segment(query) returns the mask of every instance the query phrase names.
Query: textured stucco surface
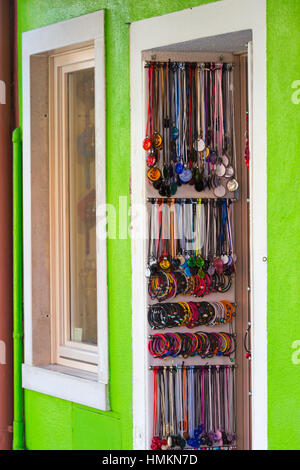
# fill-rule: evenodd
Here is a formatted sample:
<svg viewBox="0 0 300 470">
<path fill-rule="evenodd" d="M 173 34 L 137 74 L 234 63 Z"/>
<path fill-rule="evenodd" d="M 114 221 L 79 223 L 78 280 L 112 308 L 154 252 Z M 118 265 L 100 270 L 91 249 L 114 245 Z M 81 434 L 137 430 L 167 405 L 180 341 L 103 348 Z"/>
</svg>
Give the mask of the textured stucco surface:
<svg viewBox="0 0 300 470">
<path fill-rule="evenodd" d="M 268 384 L 269 448 L 274 449 L 300 449 L 300 364 L 292 364 L 292 343 L 296 340 L 300 340 L 300 324 L 299 320 L 300 304 L 299 274 L 300 244 L 300 214 L 299 210 L 300 198 L 300 174 L 299 170 L 300 144 L 300 104 L 292 103 L 292 95 L 296 90 L 291 87 L 295 80 L 300 80 L 300 0 L 267 0 L 267 71 L 268 75 L 267 100 L 268 107 L 267 124 L 268 152 L 267 158 L 268 178 Z"/>
</svg>

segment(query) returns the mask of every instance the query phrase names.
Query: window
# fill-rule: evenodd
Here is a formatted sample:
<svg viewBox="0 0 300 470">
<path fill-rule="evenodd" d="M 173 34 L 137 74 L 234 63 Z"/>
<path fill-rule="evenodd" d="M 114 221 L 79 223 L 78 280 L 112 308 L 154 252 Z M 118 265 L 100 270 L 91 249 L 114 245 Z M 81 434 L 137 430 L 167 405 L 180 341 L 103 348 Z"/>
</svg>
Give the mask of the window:
<svg viewBox="0 0 300 470">
<path fill-rule="evenodd" d="M 106 201 L 105 146 L 104 13 L 101 11 L 24 33 L 23 38 L 23 155 L 24 243 L 24 297 L 25 360 L 23 366 L 23 387 L 104 410 L 109 409 L 108 390 L 107 280 L 106 271 L 106 240 L 98 236 L 97 211 Z"/>
<path fill-rule="evenodd" d="M 50 57 L 50 101 L 52 105 L 50 109 L 50 143 L 50 204 L 51 236 L 50 247 L 52 339 L 52 362 L 95 372 L 97 371 L 97 280 L 96 239 L 96 193 L 95 156 L 95 75 L 94 47 L 56 55 Z"/>
</svg>

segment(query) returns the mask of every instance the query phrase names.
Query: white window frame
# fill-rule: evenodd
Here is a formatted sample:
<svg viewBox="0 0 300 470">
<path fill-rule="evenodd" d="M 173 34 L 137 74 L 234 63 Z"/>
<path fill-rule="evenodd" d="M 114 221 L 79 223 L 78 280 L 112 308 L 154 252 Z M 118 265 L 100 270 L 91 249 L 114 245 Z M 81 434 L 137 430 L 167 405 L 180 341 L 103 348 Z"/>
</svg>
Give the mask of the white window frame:
<svg viewBox="0 0 300 470">
<path fill-rule="evenodd" d="M 98 349 L 96 345 L 90 345 L 69 340 L 70 336 L 70 324 L 71 306 L 70 291 L 69 228 L 69 224 L 63 214 L 69 214 L 70 208 L 68 201 L 69 155 L 69 143 L 67 126 L 68 122 L 66 87 L 66 77 L 68 73 L 89 68 L 95 68 L 95 56 L 94 45 L 50 56 L 49 61 L 49 97 L 50 105 L 49 110 L 50 136 L 49 141 L 50 195 L 50 258 L 52 262 L 50 266 L 51 278 L 51 350 L 52 362 L 70 367 L 97 373 L 98 355 Z"/>
<path fill-rule="evenodd" d="M 97 373 L 76 369 L 61 365 L 37 366 L 33 364 L 32 288 L 31 231 L 31 99 L 30 76 L 30 59 L 32 55 L 60 51 L 64 48 L 68 50 L 75 49 L 80 45 L 94 45 L 95 53 L 95 110 L 96 182 L 96 218 L 98 208 L 103 206 L 106 202 L 106 167 L 105 150 L 106 146 L 105 135 L 105 66 L 104 43 L 104 10 L 27 32 L 22 34 L 23 114 L 23 210 L 24 274 L 24 361 L 22 368 L 22 384 L 25 388 L 103 410 L 109 410 L 108 383 L 108 331 L 107 308 L 107 275 L 106 238 L 97 236 L 97 312 L 98 364 Z"/>
<path fill-rule="evenodd" d="M 131 202 L 133 206 L 146 200 L 145 172 L 142 154 L 142 145 L 145 129 L 145 101 L 143 51 L 178 43 L 245 30 L 252 30 L 253 37 L 252 66 L 253 73 L 249 83 L 251 103 L 249 112 L 252 127 L 250 131 L 251 147 L 250 176 L 250 255 L 251 289 L 252 353 L 252 448 L 256 450 L 268 448 L 267 410 L 267 268 L 265 260 L 267 253 L 267 173 L 266 158 L 267 152 L 266 121 L 266 0 L 222 0 L 216 2 L 162 16 L 139 21 L 132 23 L 130 29 L 131 125 Z M 152 422 L 149 424 L 149 405 L 146 400 L 149 374 L 147 367 L 148 352 L 146 343 L 147 327 L 147 295 L 145 279 L 146 239 L 146 217 L 142 218 L 132 218 L 131 224 L 133 233 L 143 233 L 145 237 L 132 237 L 131 247 L 132 257 L 132 325 L 133 349 L 133 440 L 135 449 L 148 449 Z"/>
</svg>

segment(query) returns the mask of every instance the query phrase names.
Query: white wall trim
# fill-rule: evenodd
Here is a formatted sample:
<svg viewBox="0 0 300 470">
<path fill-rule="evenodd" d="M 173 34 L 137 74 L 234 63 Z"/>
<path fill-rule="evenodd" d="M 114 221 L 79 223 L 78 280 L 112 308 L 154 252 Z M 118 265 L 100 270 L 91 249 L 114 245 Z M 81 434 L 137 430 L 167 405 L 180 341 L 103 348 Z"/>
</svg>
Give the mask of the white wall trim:
<svg viewBox="0 0 300 470">
<path fill-rule="evenodd" d="M 106 202 L 106 188 L 105 155 L 106 143 L 105 134 L 105 66 L 104 31 L 104 10 L 23 33 L 22 37 L 23 109 L 23 216 L 24 224 L 23 228 L 24 256 L 24 325 L 25 365 L 23 369 L 23 386 L 50 394 L 65 398 L 65 391 L 71 382 L 70 376 L 60 375 L 54 393 L 52 385 L 53 377 L 58 377 L 56 372 L 38 368 L 34 371 L 32 351 L 32 301 L 31 294 L 32 290 L 31 261 L 31 117 L 30 84 L 30 56 L 68 47 L 75 47 L 79 44 L 93 43 L 95 47 L 95 91 L 96 187 L 97 209 Z M 98 387 L 102 394 L 107 394 L 108 371 L 107 271 L 106 238 L 97 235 L 97 284 L 98 360 Z M 91 401 L 89 395 L 95 388 L 95 382 L 85 380 L 86 393 L 83 393 L 80 403 L 87 404 Z M 108 394 L 105 399 L 94 400 L 101 409 L 107 409 Z M 46 381 L 43 385 L 38 383 L 40 379 Z M 73 386 L 80 383 L 74 379 Z M 87 391 L 90 382 L 91 391 Z M 77 396 L 77 390 L 71 392 Z M 50 387 L 48 391 L 46 385 Z"/>
<path fill-rule="evenodd" d="M 251 29 L 253 33 L 253 61 L 252 158 L 250 179 L 251 189 L 250 211 L 251 233 L 251 282 L 252 348 L 252 449 L 268 449 L 267 430 L 267 265 L 262 259 L 267 255 L 267 182 L 266 159 L 267 146 L 266 131 L 266 0 L 223 0 L 218 2 L 132 23 L 130 31 L 131 120 L 131 186 L 132 190 L 131 201 L 133 205 L 143 202 L 146 197 L 142 143 L 144 137 L 145 127 L 142 51 L 168 45 L 216 35 Z M 146 449 L 149 444 L 148 433 L 146 393 L 148 372 L 147 367 L 147 354 L 145 342 L 146 326 L 146 293 L 144 275 L 146 254 L 145 241 L 132 238 L 132 303 L 133 367 L 133 440 L 135 449 Z M 146 220 L 132 220 L 133 232 L 143 229 L 146 235 Z"/>
<path fill-rule="evenodd" d="M 32 366 L 24 364 L 22 366 L 22 386 L 26 389 L 34 391 L 77 403 L 105 411 L 109 410 L 108 394 L 107 385 L 94 380 L 72 375 L 54 370 L 49 370 L 45 368 Z"/>
</svg>

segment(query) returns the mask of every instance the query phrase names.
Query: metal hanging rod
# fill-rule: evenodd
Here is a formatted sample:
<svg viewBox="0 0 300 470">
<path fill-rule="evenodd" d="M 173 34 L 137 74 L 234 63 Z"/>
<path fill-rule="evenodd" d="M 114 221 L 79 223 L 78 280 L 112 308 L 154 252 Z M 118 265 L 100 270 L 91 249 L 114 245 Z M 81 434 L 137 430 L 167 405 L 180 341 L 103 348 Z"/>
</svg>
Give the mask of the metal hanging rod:
<svg viewBox="0 0 300 470">
<path fill-rule="evenodd" d="M 163 62 L 167 61 L 178 62 L 222 62 L 220 63 L 233 62 L 234 60 L 234 54 L 230 52 L 225 52 L 219 51 L 213 52 L 181 51 L 153 50 L 149 50 L 142 53 L 142 59 L 145 61 L 152 61 Z"/>
<path fill-rule="evenodd" d="M 182 365 L 162 366 L 149 366 L 148 369 L 151 370 L 164 370 L 183 369 L 188 370 L 197 369 L 202 370 L 200 369 L 205 369 L 228 368 L 226 369 L 233 368 L 233 369 L 237 368 L 237 365 L 235 364 L 228 365 L 224 364 L 220 365 L 210 365 L 204 364 L 206 365 L 189 365 L 191 366 L 186 365 Z"/>
<path fill-rule="evenodd" d="M 205 204 L 208 201 L 217 201 L 221 202 L 223 200 L 227 200 L 230 202 L 235 202 L 238 200 L 235 198 L 150 198 L 150 197 L 146 199 L 148 203 L 150 202 L 152 203 L 159 202 L 167 204 L 167 203 L 178 202 L 182 202 L 188 204 L 192 202 L 197 202 L 201 200 L 201 203 Z"/>
</svg>

